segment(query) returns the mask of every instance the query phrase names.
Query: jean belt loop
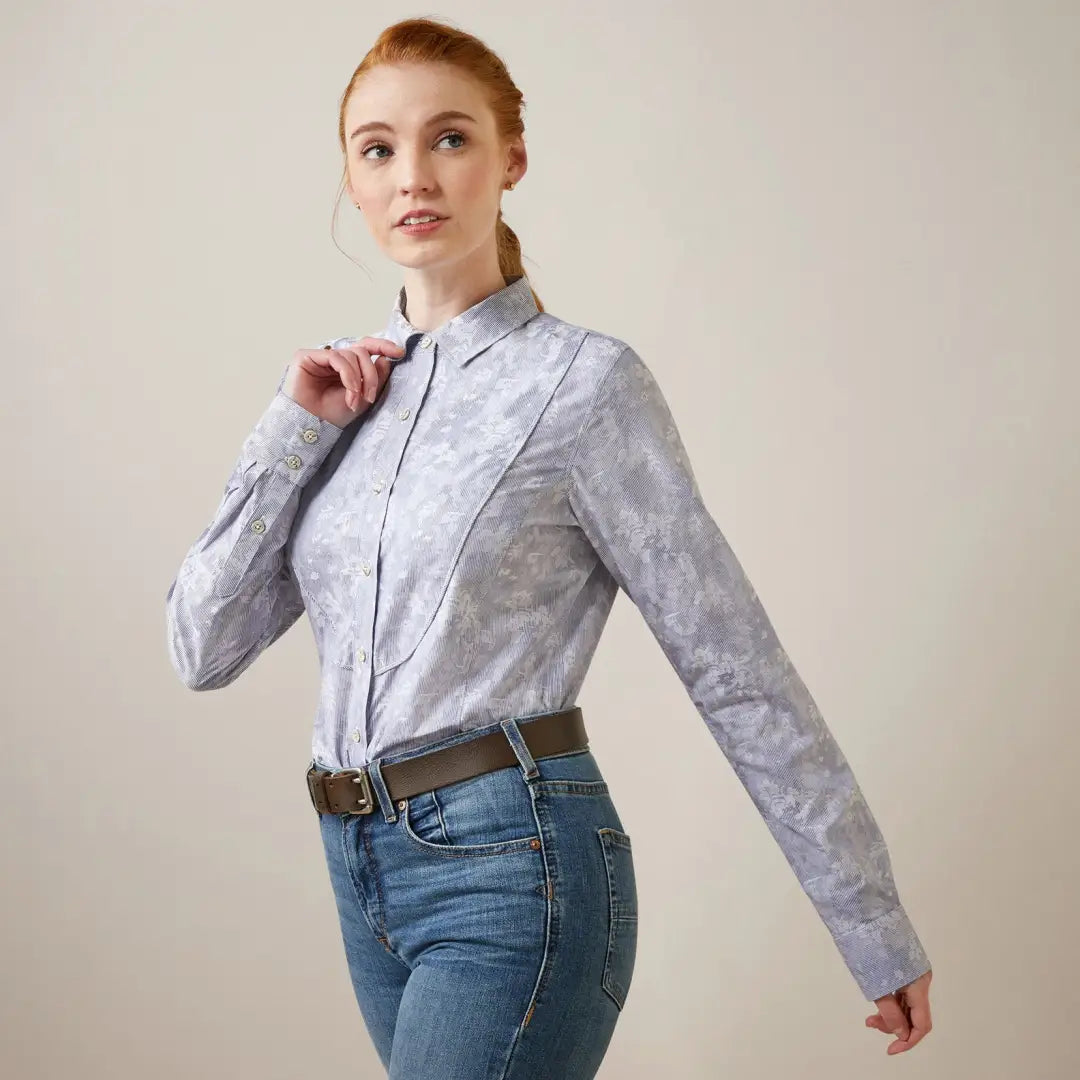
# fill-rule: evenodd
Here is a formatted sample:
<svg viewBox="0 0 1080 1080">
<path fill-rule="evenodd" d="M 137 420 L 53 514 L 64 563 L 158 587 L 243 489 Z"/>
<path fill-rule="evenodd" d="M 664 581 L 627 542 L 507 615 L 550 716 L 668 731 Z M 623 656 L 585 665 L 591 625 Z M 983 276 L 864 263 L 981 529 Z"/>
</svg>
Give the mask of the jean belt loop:
<svg viewBox="0 0 1080 1080">
<path fill-rule="evenodd" d="M 500 726 L 511 745 L 522 769 L 525 780 L 530 782 L 541 774 L 520 730 L 517 720 L 512 717 L 501 721 Z"/>
<path fill-rule="evenodd" d="M 389 794 L 387 786 L 382 775 L 381 767 L 382 758 L 374 760 L 368 764 L 367 771 L 370 784 L 374 788 L 378 802 L 383 811 L 385 819 L 388 823 L 394 823 L 398 819 L 395 810 L 395 806 Z"/>
</svg>

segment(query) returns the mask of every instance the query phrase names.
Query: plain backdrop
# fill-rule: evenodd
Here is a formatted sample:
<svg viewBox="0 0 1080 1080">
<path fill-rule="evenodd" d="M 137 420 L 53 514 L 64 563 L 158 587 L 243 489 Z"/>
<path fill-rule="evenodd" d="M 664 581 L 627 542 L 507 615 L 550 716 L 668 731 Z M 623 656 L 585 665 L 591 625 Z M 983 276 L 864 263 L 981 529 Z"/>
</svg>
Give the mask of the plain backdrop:
<svg viewBox="0 0 1080 1080">
<path fill-rule="evenodd" d="M 548 311 L 632 343 L 659 378 L 707 499 L 851 764 L 888 842 L 900 894 L 933 963 L 934 1032 L 897 1061 L 823 925 L 634 605 L 621 592 L 578 703 L 637 855 L 641 935 L 632 989 L 601 1073 L 608 1078 L 1003 1078 L 1074 1077 L 1077 995 L 1078 457 L 1080 246 L 1080 3 L 978 1 L 457 4 L 439 10 L 353 3 L 6 3 L 0 73 L 4 91 L 3 436 L 4 498 L 0 1073 L 27 1078 L 293 1078 L 383 1075 L 352 995 L 315 815 L 304 786 L 319 670 L 306 616 L 231 687 L 198 695 L 181 685 L 166 656 L 163 600 L 185 552 L 213 514 L 232 464 L 296 347 L 382 328 L 402 279 L 345 196 L 330 234 L 340 169 L 336 105 L 351 73 L 383 26 L 410 15 L 445 17 L 489 42 L 525 93 L 529 172 L 502 204 Z"/>
</svg>

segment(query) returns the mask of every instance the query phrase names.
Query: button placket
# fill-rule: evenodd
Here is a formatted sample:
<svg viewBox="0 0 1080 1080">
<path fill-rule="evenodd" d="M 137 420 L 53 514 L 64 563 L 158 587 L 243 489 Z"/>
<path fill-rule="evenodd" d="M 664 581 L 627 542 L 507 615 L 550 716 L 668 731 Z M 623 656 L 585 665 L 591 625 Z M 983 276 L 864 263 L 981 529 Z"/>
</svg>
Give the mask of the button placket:
<svg viewBox="0 0 1080 1080">
<path fill-rule="evenodd" d="M 353 761 L 366 754 L 370 739 L 367 729 L 372 679 L 374 674 L 372 661 L 378 591 L 377 567 L 389 499 L 382 493 L 393 485 L 409 438 L 415 424 L 415 415 L 408 406 L 403 406 L 394 414 L 399 422 L 387 429 L 367 498 L 378 502 L 368 504 L 364 514 L 364 537 L 375 537 L 374 550 L 359 561 L 360 574 L 357 598 L 357 625 L 363 628 L 362 638 L 357 644 L 353 655 L 356 662 L 354 673 L 358 692 L 354 700 L 360 704 L 360 727 L 354 728 L 349 737 L 354 743 L 361 744 L 362 749 L 356 749 Z M 416 400 L 423 400 L 434 369 L 435 340 L 426 336 L 417 344 L 426 351 L 427 366 L 416 385 L 410 387 L 410 395 Z M 414 353 L 410 363 L 419 367 L 420 354 Z M 391 436 L 397 430 L 396 442 Z"/>
</svg>

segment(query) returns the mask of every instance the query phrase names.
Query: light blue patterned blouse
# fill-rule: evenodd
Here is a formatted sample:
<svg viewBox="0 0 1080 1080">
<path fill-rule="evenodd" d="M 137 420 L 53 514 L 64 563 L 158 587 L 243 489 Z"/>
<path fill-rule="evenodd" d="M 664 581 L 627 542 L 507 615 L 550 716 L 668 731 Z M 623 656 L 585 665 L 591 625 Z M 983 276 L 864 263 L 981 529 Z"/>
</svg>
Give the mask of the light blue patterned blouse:
<svg viewBox="0 0 1080 1080">
<path fill-rule="evenodd" d="M 931 965 L 897 895 L 887 847 L 848 763 L 782 646 L 759 599 L 701 496 L 672 414 L 650 369 L 626 342 L 538 311 L 527 276 L 520 276 L 432 332 L 419 331 L 407 321 L 402 287 L 382 336 L 405 346 L 377 403 L 344 430 L 311 414 L 279 389 L 243 444 L 215 515 L 188 552 L 166 596 L 168 647 L 173 666 L 188 688 L 206 690 L 228 686 L 306 610 L 321 663 L 321 690 L 314 721 L 312 756 L 343 769 L 503 719 L 555 711 L 574 704 L 619 587 L 636 605 L 786 857 L 868 1001 L 918 978 Z M 358 337 L 325 342 L 340 348 Z"/>
</svg>

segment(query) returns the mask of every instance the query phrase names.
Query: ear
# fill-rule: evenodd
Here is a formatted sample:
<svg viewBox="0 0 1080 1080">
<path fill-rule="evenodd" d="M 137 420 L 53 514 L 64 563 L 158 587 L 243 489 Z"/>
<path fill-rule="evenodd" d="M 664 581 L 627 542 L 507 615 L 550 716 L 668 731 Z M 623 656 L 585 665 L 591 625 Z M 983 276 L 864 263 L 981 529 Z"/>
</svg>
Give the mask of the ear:
<svg viewBox="0 0 1080 1080">
<path fill-rule="evenodd" d="M 527 170 L 528 164 L 527 151 L 523 136 L 519 135 L 508 144 L 507 151 L 507 167 L 515 183 L 520 182 Z"/>
</svg>

